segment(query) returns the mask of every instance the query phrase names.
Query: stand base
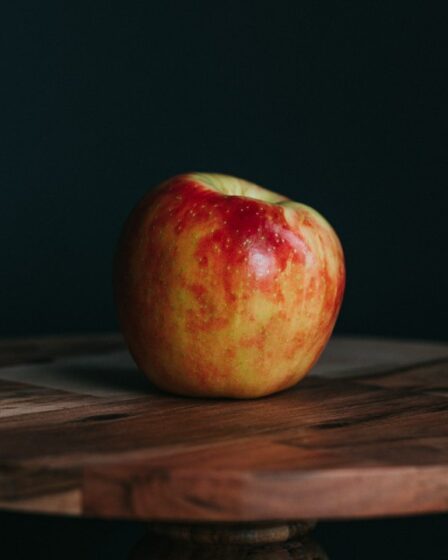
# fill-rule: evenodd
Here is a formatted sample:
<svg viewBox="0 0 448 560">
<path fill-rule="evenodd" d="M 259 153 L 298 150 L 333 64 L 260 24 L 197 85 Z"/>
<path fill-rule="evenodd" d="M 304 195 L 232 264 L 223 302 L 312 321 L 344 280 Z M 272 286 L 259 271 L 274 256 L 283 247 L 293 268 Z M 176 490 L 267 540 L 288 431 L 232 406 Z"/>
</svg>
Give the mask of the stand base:
<svg viewBox="0 0 448 560">
<path fill-rule="evenodd" d="M 147 535 L 140 541 L 132 552 L 130 560 L 272 560 L 328 560 L 327 554 L 307 535 L 316 523 L 303 521 L 295 523 L 271 524 L 151 524 Z"/>
</svg>

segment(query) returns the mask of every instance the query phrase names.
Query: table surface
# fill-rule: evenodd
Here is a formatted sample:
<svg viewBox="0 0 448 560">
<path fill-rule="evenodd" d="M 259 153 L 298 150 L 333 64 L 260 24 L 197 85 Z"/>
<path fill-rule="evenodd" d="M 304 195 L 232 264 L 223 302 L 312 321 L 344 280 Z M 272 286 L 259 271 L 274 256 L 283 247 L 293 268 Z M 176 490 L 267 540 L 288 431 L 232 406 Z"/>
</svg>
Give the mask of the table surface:
<svg viewBox="0 0 448 560">
<path fill-rule="evenodd" d="M 0 341 L 0 509 L 117 518 L 181 521 L 248 521 L 315 518 L 334 519 L 448 511 L 448 344 L 358 338 L 334 338 L 309 376 L 291 390 L 259 400 L 245 401 L 182 398 L 159 392 L 138 372 L 117 334 Z"/>
</svg>

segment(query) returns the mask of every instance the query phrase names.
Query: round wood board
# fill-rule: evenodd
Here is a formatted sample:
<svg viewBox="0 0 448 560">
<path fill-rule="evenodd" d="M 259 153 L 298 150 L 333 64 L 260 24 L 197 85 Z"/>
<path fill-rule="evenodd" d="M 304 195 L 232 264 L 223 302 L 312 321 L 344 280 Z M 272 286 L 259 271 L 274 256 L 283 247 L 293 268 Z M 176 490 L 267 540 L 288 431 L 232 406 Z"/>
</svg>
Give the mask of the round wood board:
<svg viewBox="0 0 448 560">
<path fill-rule="evenodd" d="M 243 521 L 350 518 L 448 511 L 448 345 L 441 344 L 358 338 L 333 338 L 313 372 L 292 390 L 254 401 L 210 400 L 175 397 L 155 390 L 135 367 L 118 335 L 96 335 L 92 336 L 1 341 L 0 346 L 0 505 L 1 509 L 77 515 L 169 521 Z"/>
</svg>

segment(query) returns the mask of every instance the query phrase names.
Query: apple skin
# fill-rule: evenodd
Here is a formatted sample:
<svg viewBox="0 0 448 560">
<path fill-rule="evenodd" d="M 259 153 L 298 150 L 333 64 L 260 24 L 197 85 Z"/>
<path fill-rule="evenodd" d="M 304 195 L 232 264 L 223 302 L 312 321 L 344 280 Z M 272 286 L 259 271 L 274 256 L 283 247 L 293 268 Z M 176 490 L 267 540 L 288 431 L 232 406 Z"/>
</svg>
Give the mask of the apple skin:
<svg viewBox="0 0 448 560">
<path fill-rule="evenodd" d="M 138 367 L 159 387 L 170 392 L 189 396 L 251 398 L 263 396 L 291 387 L 306 375 L 318 358 L 330 337 L 341 305 L 345 284 L 344 252 L 332 227 L 313 209 L 240 179 L 218 174 L 192 173 L 173 177 L 144 197 L 129 216 L 117 248 L 114 265 L 114 290 L 119 319 L 124 337 Z"/>
</svg>

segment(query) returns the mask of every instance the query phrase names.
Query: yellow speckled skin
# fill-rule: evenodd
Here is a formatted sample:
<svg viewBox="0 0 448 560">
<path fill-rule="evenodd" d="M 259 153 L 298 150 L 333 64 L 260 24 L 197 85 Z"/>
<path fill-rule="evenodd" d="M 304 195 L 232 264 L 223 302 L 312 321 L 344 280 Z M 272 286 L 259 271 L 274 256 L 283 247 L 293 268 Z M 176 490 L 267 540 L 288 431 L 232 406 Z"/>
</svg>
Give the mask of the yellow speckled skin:
<svg viewBox="0 0 448 560">
<path fill-rule="evenodd" d="M 330 336 L 340 308 L 345 284 L 344 258 L 340 242 L 330 225 L 315 210 L 248 182 L 223 175 L 194 173 L 178 176 L 164 183 L 144 197 L 128 218 L 117 250 L 114 271 L 115 296 L 122 330 L 130 350 L 141 370 L 160 388 L 182 395 L 245 398 L 259 397 L 290 387 L 302 379 L 318 358 Z"/>
</svg>

